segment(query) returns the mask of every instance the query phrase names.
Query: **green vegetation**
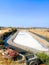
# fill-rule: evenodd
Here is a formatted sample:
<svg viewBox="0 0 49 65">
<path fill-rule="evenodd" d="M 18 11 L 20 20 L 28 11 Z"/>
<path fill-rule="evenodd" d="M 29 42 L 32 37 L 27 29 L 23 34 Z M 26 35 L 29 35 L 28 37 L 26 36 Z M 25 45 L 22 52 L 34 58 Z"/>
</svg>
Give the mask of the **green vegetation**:
<svg viewBox="0 0 49 65">
<path fill-rule="evenodd" d="M 0 41 L 0 45 L 4 45 L 4 41 L 1 37 Z"/>
<path fill-rule="evenodd" d="M 4 41 L 1 37 L 0 40 L 0 49 L 2 49 L 6 46 L 4 46 Z"/>
<path fill-rule="evenodd" d="M 43 52 L 42 53 L 38 53 L 37 55 L 41 60 L 41 61 L 47 65 L 49 65 L 49 56 Z"/>
<path fill-rule="evenodd" d="M 8 32 L 5 32 L 0 38 L 0 49 L 3 49 L 4 47 L 4 41 L 8 36 L 12 34 L 13 35 L 17 30 L 18 29 L 14 29 L 14 28 Z"/>
<path fill-rule="evenodd" d="M 0 50 L 5 48 L 5 46 L 4 45 L 0 45 Z"/>
<path fill-rule="evenodd" d="M 13 29 L 12 27 L 12 34 L 14 34 L 17 30 L 18 29 Z"/>
<path fill-rule="evenodd" d="M 12 31 L 6 32 L 3 34 L 3 38 L 4 40 L 10 35 L 12 35 L 18 30 L 14 29 L 14 31 L 12 28 Z"/>
<path fill-rule="evenodd" d="M 0 42 L 0 49 L 2 49 L 6 46 L 4 46 L 4 41 L 1 37 Z"/>
</svg>

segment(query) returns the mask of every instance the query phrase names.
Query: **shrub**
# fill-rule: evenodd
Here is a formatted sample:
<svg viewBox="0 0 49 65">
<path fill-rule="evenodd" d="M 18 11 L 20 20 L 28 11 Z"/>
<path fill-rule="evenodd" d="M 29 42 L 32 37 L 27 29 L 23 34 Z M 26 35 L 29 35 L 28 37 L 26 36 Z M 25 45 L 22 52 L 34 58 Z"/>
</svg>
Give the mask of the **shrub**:
<svg viewBox="0 0 49 65">
<path fill-rule="evenodd" d="M 0 45 L 3 45 L 4 44 L 4 40 L 2 39 L 0 39 Z"/>
<path fill-rule="evenodd" d="M 4 45 L 0 45 L 0 50 L 5 48 L 5 46 Z"/>
<path fill-rule="evenodd" d="M 43 52 L 42 53 L 38 53 L 37 55 L 41 60 L 41 61 L 47 65 L 49 65 L 49 56 Z"/>
</svg>

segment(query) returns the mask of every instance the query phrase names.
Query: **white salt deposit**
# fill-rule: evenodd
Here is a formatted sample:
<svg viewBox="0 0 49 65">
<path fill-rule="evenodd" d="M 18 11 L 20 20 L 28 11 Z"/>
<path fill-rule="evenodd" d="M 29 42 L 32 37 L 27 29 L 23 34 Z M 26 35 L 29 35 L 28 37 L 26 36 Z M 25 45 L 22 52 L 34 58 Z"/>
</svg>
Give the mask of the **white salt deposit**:
<svg viewBox="0 0 49 65">
<path fill-rule="evenodd" d="M 29 48 L 33 48 L 41 51 L 47 51 L 49 50 L 45 47 L 41 45 L 41 43 L 36 40 L 29 32 L 25 31 L 20 31 L 16 37 L 13 41 L 17 44 L 29 47 Z"/>
</svg>

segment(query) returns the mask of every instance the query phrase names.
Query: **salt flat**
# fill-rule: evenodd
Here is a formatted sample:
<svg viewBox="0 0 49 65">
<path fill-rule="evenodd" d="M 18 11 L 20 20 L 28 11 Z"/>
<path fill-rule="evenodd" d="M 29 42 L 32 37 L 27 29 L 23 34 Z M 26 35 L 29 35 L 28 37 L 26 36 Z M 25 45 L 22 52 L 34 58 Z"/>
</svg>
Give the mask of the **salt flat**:
<svg viewBox="0 0 49 65">
<path fill-rule="evenodd" d="M 41 44 L 41 43 L 36 40 L 30 33 L 31 32 L 25 31 L 19 31 L 18 35 L 16 37 L 13 41 L 17 44 L 29 47 L 29 48 L 33 48 L 37 50 L 44 51 L 48 51 L 48 48 L 47 48 L 42 45 Z"/>
</svg>

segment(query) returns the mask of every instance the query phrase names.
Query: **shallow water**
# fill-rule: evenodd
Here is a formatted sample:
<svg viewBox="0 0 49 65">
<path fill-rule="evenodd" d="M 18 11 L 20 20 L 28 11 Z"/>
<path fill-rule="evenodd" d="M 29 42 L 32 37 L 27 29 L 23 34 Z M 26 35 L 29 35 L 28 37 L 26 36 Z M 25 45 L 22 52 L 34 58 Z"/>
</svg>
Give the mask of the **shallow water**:
<svg viewBox="0 0 49 65">
<path fill-rule="evenodd" d="M 7 42 L 8 40 L 9 39 L 10 39 L 12 35 L 11 35 L 5 39 L 4 42 L 5 46 L 9 45 L 8 44 Z"/>
</svg>

